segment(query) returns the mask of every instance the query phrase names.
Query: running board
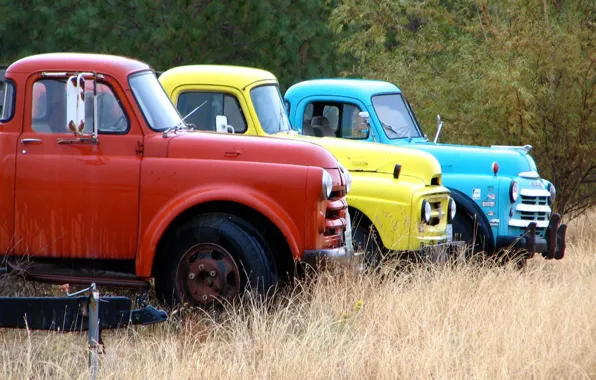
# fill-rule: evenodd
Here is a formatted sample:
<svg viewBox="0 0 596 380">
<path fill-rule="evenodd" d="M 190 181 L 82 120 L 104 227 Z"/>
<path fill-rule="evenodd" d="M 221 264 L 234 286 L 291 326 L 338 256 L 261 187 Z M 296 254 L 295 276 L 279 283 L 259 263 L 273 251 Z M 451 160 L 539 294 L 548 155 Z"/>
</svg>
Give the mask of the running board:
<svg viewBox="0 0 596 380">
<path fill-rule="evenodd" d="M 97 286 L 119 288 L 142 289 L 149 289 L 149 281 L 134 275 L 115 271 L 81 269 L 79 270 L 66 268 L 50 264 L 42 263 L 26 262 L 24 266 L 9 260 L 7 264 L 8 273 L 15 272 L 22 276 L 28 280 L 46 283 L 78 285 L 87 285 L 94 282 Z"/>
</svg>

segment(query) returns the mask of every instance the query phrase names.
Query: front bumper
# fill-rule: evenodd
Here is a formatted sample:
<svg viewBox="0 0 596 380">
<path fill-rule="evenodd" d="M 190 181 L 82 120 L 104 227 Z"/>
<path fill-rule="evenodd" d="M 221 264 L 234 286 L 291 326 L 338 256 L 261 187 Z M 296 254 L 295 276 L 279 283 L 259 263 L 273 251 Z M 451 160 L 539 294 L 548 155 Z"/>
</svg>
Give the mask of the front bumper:
<svg viewBox="0 0 596 380">
<path fill-rule="evenodd" d="M 363 253 L 350 251 L 344 247 L 338 247 L 340 248 L 326 249 L 308 250 L 304 251 L 303 261 L 307 264 L 317 268 L 327 265 L 332 262 L 341 266 L 347 267 L 354 266 L 359 269 L 361 269 L 364 257 Z"/>
<path fill-rule="evenodd" d="M 561 214 L 553 213 L 550 218 L 549 224 L 546 230 L 545 238 L 536 235 L 536 222 L 530 223 L 522 236 L 498 236 L 496 240 L 496 247 L 497 251 L 504 249 L 519 251 L 523 250 L 527 251 L 528 258 L 532 258 L 535 253 L 541 253 L 544 258 L 560 260 L 564 257 L 566 246 L 566 236 L 567 224 L 561 224 Z"/>
</svg>

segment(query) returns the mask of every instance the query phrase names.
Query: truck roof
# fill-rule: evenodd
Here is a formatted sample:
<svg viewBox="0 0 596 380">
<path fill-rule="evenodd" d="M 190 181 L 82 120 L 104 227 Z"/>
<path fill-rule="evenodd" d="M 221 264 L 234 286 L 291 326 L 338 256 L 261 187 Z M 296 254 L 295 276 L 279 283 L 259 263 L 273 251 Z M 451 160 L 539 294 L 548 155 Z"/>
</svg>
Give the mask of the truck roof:
<svg viewBox="0 0 596 380">
<path fill-rule="evenodd" d="M 271 73 L 265 70 L 254 68 L 240 66 L 224 65 L 187 65 L 173 68 L 166 71 L 159 77 L 163 84 L 174 78 L 184 77 L 184 83 L 193 84 L 205 84 L 236 87 L 243 88 L 253 83 L 260 81 L 273 81 L 277 82 L 277 78 Z"/>
<path fill-rule="evenodd" d="M 133 59 L 119 56 L 103 54 L 71 53 L 63 53 L 59 52 L 34 55 L 23 58 L 11 64 L 7 69 L 7 73 L 29 73 L 41 71 L 89 71 L 89 72 L 101 70 L 102 73 L 113 75 L 126 75 L 141 70 L 152 69 L 149 65 L 143 62 Z"/>
<path fill-rule="evenodd" d="M 289 87 L 284 96 L 285 97 L 296 97 L 300 98 L 315 95 L 343 96 L 347 96 L 360 99 L 370 99 L 373 95 L 381 93 L 401 93 L 401 90 L 395 85 L 389 82 L 377 80 L 373 80 L 349 78 L 326 78 L 322 79 L 317 79 L 300 82 Z"/>
</svg>

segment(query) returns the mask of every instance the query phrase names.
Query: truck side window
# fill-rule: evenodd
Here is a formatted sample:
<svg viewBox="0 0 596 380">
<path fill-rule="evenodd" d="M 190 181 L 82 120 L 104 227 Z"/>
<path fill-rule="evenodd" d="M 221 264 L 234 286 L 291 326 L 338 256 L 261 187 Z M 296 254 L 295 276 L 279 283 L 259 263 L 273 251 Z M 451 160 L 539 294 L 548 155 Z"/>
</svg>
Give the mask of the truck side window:
<svg viewBox="0 0 596 380">
<path fill-rule="evenodd" d="M 338 107 L 334 105 L 325 105 L 322 115 L 328 119 L 330 128 L 335 132 L 338 130 L 339 116 L 339 112 L 340 112 Z"/>
<path fill-rule="evenodd" d="M 35 132 L 44 133 L 69 133 L 66 124 L 66 103 L 65 80 L 43 79 L 35 82 L 33 86 L 32 107 L 32 128 Z"/>
<path fill-rule="evenodd" d="M 362 120 L 358 113 L 362 111 L 358 106 L 350 104 L 344 103 L 342 109 L 342 119 L 341 126 L 340 137 L 350 139 L 368 139 L 368 127 L 362 124 Z"/>
<path fill-rule="evenodd" d="M 97 99 L 98 131 L 103 134 L 122 134 L 127 132 L 129 128 L 129 124 L 128 119 L 119 101 L 109 85 L 102 83 L 97 83 Z M 93 81 L 86 81 L 85 120 L 85 126 L 84 133 L 92 133 L 93 129 L 94 108 L 93 93 Z"/>
<path fill-rule="evenodd" d="M 314 111 L 314 108 L 313 103 L 309 103 L 305 108 L 303 114 L 303 124 L 305 123 L 309 123 L 307 124 L 310 125 L 313 115 Z"/>
<path fill-rule="evenodd" d="M 234 127 L 235 133 L 242 133 L 246 131 L 247 127 L 245 118 L 239 103 L 235 96 L 223 93 L 215 92 L 199 92 L 195 91 L 191 92 L 184 92 L 179 95 L 177 105 L 177 109 L 183 118 L 199 106 L 201 107 L 185 120 L 195 125 L 199 130 L 216 131 L 216 116 L 221 115 L 226 116 L 228 120 L 228 124 Z"/>
<path fill-rule="evenodd" d="M 35 82 L 33 88 L 32 113 L 32 128 L 35 132 L 44 133 L 71 133 L 68 129 L 66 123 L 66 79 L 43 79 Z M 100 133 L 127 133 L 129 124 L 128 120 L 118 100 L 108 85 L 101 83 L 97 83 L 98 129 Z M 85 126 L 84 133 L 91 133 L 93 129 L 94 106 L 93 97 L 93 84 L 90 80 L 86 82 Z"/>
<path fill-rule="evenodd" d="M 348 103 L 341 103 L 320 101 L 309 103 L 305 108 L 303 116 L 303 134 L 320 137 L 324 136 L 345 138 L 350 139 L 368 139 L 368 127 L 362 124 L 362 120 L 359 115 L 362 110 L 356 105 Z M 325 127 L 318 125 L 322 123 L 328 125 L 328 129 L 325 133 Z"/>
</svg>

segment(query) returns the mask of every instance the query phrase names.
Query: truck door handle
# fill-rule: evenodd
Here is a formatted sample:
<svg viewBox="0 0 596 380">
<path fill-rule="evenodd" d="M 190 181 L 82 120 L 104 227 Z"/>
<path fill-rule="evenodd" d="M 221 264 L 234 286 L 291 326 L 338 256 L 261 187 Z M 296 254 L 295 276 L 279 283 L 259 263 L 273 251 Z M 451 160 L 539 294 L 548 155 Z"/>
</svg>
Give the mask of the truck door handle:
<svg viewBox="0 0 596 380">
<path fill-rule="evenodd" d="M 42 143 L 42 140 L 37 138 L 23 138 L 25 139 L 21 139 L 21 141 L 23 144 L 36 143 Z"/>
</svg>

